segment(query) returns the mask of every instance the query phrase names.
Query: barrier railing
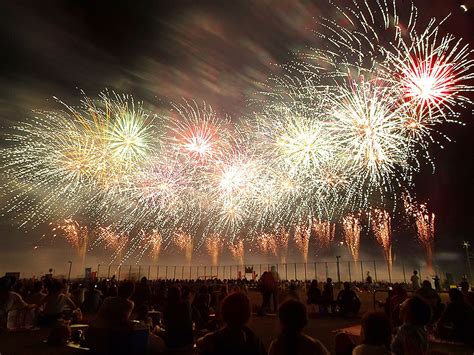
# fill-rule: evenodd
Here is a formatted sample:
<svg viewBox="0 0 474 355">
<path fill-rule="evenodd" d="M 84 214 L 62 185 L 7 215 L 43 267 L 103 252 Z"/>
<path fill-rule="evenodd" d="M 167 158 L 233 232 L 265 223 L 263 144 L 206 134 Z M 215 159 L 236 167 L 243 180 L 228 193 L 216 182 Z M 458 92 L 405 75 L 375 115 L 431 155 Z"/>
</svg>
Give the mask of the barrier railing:
<svg viewBox="0 0 474 355">
<path fill-rule="evenodd" d="M 338 282 L 345 281 L 365 281 L 369 272 L 374 282 L 407 282 L 407 270 L 410 276 L 413 270 L 417 270 L 421 279 L 421 270 L 417 265 L 407 264 L 400 261 L 389 263 L 385 260 L 370 260 L 346 261 L 338 259 L 334 261 L 320 261 L 304 263 L 254 263 L 214 265 L 165 265 L 159 264 L 133 265 L 117 264 L 97 265 L 96 277 L 101 278 L 109 278 L 115 275 L 117 279 L 138 279 L 144 276 L 150 279 L 180 279 L 217 278 L 226 279 L 248 277 L 246 278 L 258 277 L 265 271 L 270 271 L 273 266 L 283 280 L 309 280 L 314 279 L 323 280 L 329 277 Z"/>
</svg>

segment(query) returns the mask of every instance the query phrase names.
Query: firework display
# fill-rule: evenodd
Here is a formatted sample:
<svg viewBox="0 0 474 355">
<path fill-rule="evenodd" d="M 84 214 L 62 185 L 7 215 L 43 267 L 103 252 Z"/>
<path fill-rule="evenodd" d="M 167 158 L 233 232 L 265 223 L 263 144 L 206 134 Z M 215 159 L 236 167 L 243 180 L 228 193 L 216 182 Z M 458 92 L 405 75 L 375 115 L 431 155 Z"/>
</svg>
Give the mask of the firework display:
<svg viewBox="0 0 474 355">
<path fill-rule="evenodd" d="M 377 209 L 373 211 L 372 217 L 371 224 L 373 232 L 378 243 L 382 246 L 384 253 L 385 260 L 387 261 L 388 269 L 391 270 L 392 266 L 392 237 L 391 222 L 391 218 L 388 212 L 384 210 L 377 210 Z"/>
<path fill-rule="evenodd" d="M 359 259 L 359 252 L 361 232 L 362 226 L 361 228 L 360 217 L 356 215 L 349 215 L 344 217 L 342 223 L 344 231 L 344 235 L 345 241 L 348 247 L 354 261 L 356 263 Z"/>
<path fill-rule="evenodd" d="M 172 103 L 167 113 L 155 114 L 156 110 L 126 95 L 104 92 L 96 100 L 85 96 L 77 109 L 57 99 L 60 110 L 36 113 L 32 119 L 18 125 L 5 139 L 10 143 L 3 151 L 5 163 L 2 169 L 5 180 L 3 213 L 20 217 L 23 226 L 36 227 L 43 223 L 72 216 L 86 215 L 97 235 L 91 246 L 113 250 L 116 259 L 149 254 L 155 261 L 163 248 L 173 245 L 184 252 L 187 262 L 191 263 L 194 247 L 204 244 L 216 266 L 225 239 L 236 260 L 243 262 L 244 240 L 254 240 L 262 251 L 285 261 L 291 235 L 307 263 L 310 237 L 314 235 L 322 246 L 328 247 L 335 238 L 335 223 L 342 220 L 345 240 L 355 261 L 359 258 L 361 223 L 356 212 L 377 209 L 372 220 L 374 234 L 384 250 L 386 259 L 391 260 L 390 208 L 405 189 L 413 189 L 413 176 L 420 168 L 422 158 L 430 161 L 429 148 L 435 141 L 435 126 L 458 119 L 458 109 L 471 103 L 465 93 L 474 90 L 468 82 L 474 78 L 472 50 L 460 40 L 449 34 L 441 35 L 440 22 L 433 20 L 423 27 L 417 23 L 417 9 L 413 6 L 406 24 L 398 14 L 396 3 L 377 0 L 371 5 L 366 1 L 354 2 L 348 9 L 332 4 L 334 18 L 319 18 L 319 48 L 309 48 L 293 62 L 284 67 L 285 73 L 268 81 L 246 117 L 232 119 L 205 103 L 184 100 L 180 103 Z M 417 233 L 431 260 L 435 217 L 420 209 L 416 214 Z M 68 223 L 62 230 L 71 244 L 81 243 L 81 227 Z"/>
</svg>

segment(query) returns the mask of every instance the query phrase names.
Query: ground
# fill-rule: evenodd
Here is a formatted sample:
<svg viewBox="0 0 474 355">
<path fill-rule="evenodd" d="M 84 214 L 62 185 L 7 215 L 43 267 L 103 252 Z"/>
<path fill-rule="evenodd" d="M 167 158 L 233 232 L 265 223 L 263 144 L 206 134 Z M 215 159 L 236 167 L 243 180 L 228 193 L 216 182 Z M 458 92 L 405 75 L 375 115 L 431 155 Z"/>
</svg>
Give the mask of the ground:
<svg viewBox="0 0 474 355">
<path fill-rule="evenodd" d="M 27 332 L 7 333 L 0 334 L 0 355 L 47 354 L 61 355 L 64 354 L 88 354 L 84 351 L 76 350 L 65 347 L 50 347 L 42 342 L 47 336 L 47 329 Z M 308 325 L 306 329 L 307 334 L 319 340 L 334 354 L 334 342 L 335 332 L 341 329 L 360 324 L 360 317 L 348 319 L 336 317 L 322 317 L 315 314 L 314 309 L 310 309 L 310 317 Z M 277 336 L 279 327 L 276 315 L 269 315 L 261 317 L 254 314 L 249 325 L 262 340 L 267 348 L 272 340 Z M 472 354 L 473 350 L 465 349 L 458 347 L 447 347 L 439 344 L 432 347 L 440 350 L 447 354 Z M 373 295 L 368 293 L 362 293 L 360 296 L 362 303 L 361 314 L 374 309 L 373 299 Z M 255 308 L 258 304 L 260 297 L 257 293 L 251 293 L 250 296 L 253 302 Z M 377 298 L 382 299 L 386 296 L 386 293 L 379 293 Z M 354 341 L 358 341 L 358 337 L 354 337 Z"/>
</svg>

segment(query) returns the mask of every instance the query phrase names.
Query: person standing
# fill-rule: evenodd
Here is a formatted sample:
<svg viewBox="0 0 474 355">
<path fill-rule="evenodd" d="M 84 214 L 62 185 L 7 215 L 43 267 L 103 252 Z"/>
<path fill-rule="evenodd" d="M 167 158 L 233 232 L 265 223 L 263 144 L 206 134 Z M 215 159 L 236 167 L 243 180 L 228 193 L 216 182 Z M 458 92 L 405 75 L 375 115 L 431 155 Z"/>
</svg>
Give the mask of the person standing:
<svg viewBox="0 0 474 355">
<path fill-rule="evenodd" d="M 371 276 L 369 271 L 367 271 L 366 282 L 367 289 L 370 293 L 372 290 L 372 288 L 373 280 Z"/>
<path fill-rule="evenodd" d="M 412 287 L 413 291 L 418 291 L 416 290 L 420 289 L 420 278 L 419 278 L 417 270 L 414 270 L 410 280 L 411 280 Z"/>
<path fill-rule="evenodd" d="M 434 279 L 433 277 L 435 288 L 436 291 L 439 292 L 441 291 L 440 279 L 438 275 L 435 275 Z"/>
<path fill-rule="evenodd" d="M 262 305 L 258 313 L 261 316 L 265 315 L 271 303 L 272 295 L 274 298 L 274 311 L 276 312 L 277 303 L 276 296 L 277 291 L 278 287 L 278 283 L 277 281 L 271 272 L 265 271 L 262 275 L 259 281 L 259 287 L 262 294 Z"/>
</svg>

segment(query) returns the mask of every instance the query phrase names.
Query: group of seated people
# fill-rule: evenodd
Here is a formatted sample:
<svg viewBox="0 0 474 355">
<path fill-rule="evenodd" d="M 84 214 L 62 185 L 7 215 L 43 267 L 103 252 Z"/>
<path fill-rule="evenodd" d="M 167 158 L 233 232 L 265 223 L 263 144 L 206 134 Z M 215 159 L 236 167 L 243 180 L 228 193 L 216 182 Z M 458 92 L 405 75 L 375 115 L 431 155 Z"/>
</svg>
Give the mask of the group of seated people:
<svg viewBox="0 0 474 355">
<path fill-rule="evenodd" d="M 334 299 L 334 289 L 332 279 L 328 278 L 326 282 L 323 286 L 323 292 L 319 288 L 317 279 L 312 281 L 307 290 L 307 303 L 310 305 L 318 305 L 320 314 L 328 314 L 330 310 L 332 314 L 339 314 L 345 316 L 350 316 L 357 315 L 361 306 L 360 300 L 355 291 L 351 288 L 351 284 L 348 282 L 343 282 L 343 288 L 337 295 L 336 299 Z"/>
<path fill-rule="evenodd" d="M 71 337 L 69 322 L 88 323 L 88 328 L 80 345 L 90 348 L 92 354 L 158 353 L 173 349 L 182 349 L 201 354 L 267 354 L 264 344 L 247 325 L 252 313 L 252 305 L 246 294 L 245 285 L 235 281 L 222 282 L 217 284 L 195 281 L 184 282 L 171 280 L 151 282 L 144 278 L 139 282 L 108 280 L 97 282 L 91 281 L 84 287 L 50 278 L 24 284 L 0 277 L 0 329 L 7 326 L 9 311 L 21 309 L 36 312 L 38 326 L 51 328 L 51 342 L 63 343 Z M 401 285 L 395 285 L 383 306 L 385 312 L 367 312 L 362 319 L 361 345 L 356 345 L 346 333 L 336 334 L 336 353 L 341 355 L 348 354 L 424 354 L 428 351 L 428 334 L 447 340 L 472 344 L 474 339 L 474 321 L 473 296 L 467 283 L 461 284 L 461 290 L 453 289 L 449 290 L 449 301 L 444 308 L 438 293 L 432 288 L 428 280 L 411 298 Z M 296 296 L 305 290 L 296 288 L 292 298 L 290 286 L 288 298 L 277 307 L 281 330 L 268 349 L 269 354 L 330 354 L 321 342 L 310 337 L 303 332 L 308 321 L 307 308 Z M 335 310 L 344 315 L 357 314 L 361 302 L 347 281 L 335 300 L 332 280 L 328 279 L 321 292 L 315 280 L 306 288 L 309 304 L 316 304 L 327 312 Z"/>
</svg>

